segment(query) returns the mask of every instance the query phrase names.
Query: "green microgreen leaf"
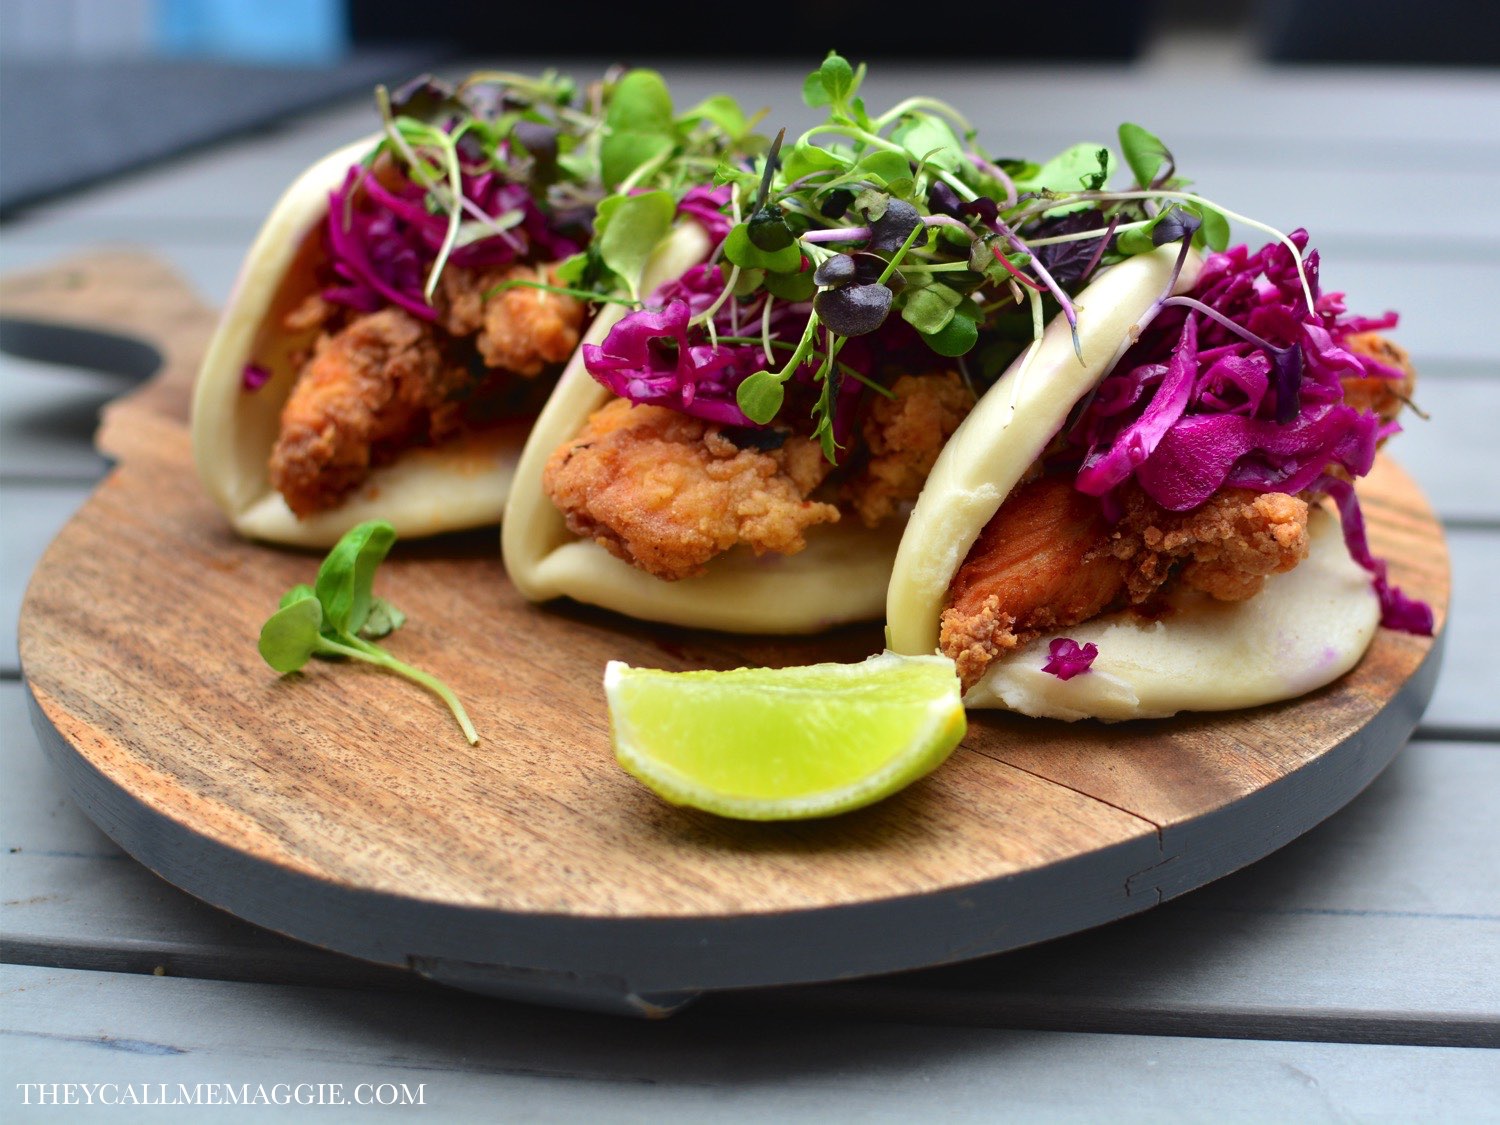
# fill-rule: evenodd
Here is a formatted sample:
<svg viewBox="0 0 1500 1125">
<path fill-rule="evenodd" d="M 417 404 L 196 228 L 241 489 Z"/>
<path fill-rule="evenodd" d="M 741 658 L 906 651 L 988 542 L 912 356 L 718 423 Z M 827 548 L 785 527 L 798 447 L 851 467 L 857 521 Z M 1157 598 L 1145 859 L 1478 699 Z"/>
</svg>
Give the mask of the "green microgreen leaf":
<svg viewBox="0 0 1500 1125">
<path fill-rule="evenodd" d="M 870 187 L 862 190 L 856 195 L 853 206 L 871 222 L 875 222 L 882 218 L 891 200 L 891 196 L 888 192 Z"/>
<path fill-rule="evenodd" d="M 777 375 L 765 370 L 760 370 L 745 378 L 739 385 L 736 391 L 737 406 L 754 422 L 763 425 L 771 422 L 779 411 L 784 399 L 784 385 Z"/>
<path fill-rule="evenodd" d="M 372 599 L 369 616 L 357 635 L 367 640 L 378 640 L 390 634 L 405 624 L 407 615 L 384 598 L 376 597 Z"/>
<path fill-rule="evenodd" d="M 309 596 L 295 599 L 288 603 L 284 596 L 282 607 L 265 622 L 261 630 L 258 646 L 261 657 L 278 673 L 287 674 L 301 669 L 321 645 L 322 607 L 309 588 L 304 586 Z"/>
<path fill-rule="evenodd" d="M 756 248 L 769 253 L 774 253 L 784 249 L 792 244 L 795 238 L 781 209 L 775 206 L 766 206 L 755 212 L 748 221 L 748 235 L 751 242 Z"/>
<path fill-rule="evenodd" d="M 780 250 L 766 251 L 759 248 L 750 240 L 748 223 L 740 223 L 731 229 L 724 242 L 723 249 L 724 257 L 733 264 L 749 269 L 763 269 L 775 272 L 784 273 L 797 270 L 801 262 L 801 250 L 795 241 Z"/>
<path fill-rule="evenodd" d="M 857 87 L 856 73 L 849 62 L 831 50 L 821 66 L 818 73 L 822 84 L 830 103 L 836 106 L 846 103 Z"/>
<path fill-rule="evenodd" d="M 670 192 L 660 190 L 631 195 L 613 195 L 602 201 L 597 210 L 595 243 L 600 259 L 628 289 L 633 300 L 639 301 L 639 278 L 646 263 L 657 246 L 670 230 L 676 211 L 676 202 Z"/>
<path fill-rule="evenodd" d="M 679 126 L 689 126 L 702 122 L 709 122 L 721 130 L 729 141 L 738 142 L 749 129 L 749 121 L 737 102 L 727 95 L 720 94 L 711 96 L 684 112 L 677 120 Z"/>
<path fill-rule="evenodd" d="M 357 634 L 370 614 L 374 573 L 389 552 L 396 538 L 393 526 L 386 521 L 374 520 L 359 524 L 344 535 L 332 549 L 319 569 L 314 586 L 317 601 L 322 604 L 324 622 L 336 633 Z"/>
<path fill-rule="evenodd" d="M 1131 123 L 1122 123 L 1118 130 L 1122 154 L 1135 179 L 1137 185 L 1142 189 L 1151 187 L 1163 168 L 1171 169 L 1173 162 L 1171 154 L 1160 139 L 1142 127 Z"/>
<path fill-rule="evenodd" d="M 978 339 L 978 330 L 975 321 L 965 316 L 953 315 L 942 329 L 934 333 L 925 333 L 924 338 L 929 347 L 938 354 L 947 357 L 956 357 L 971 351 Z"/>
<path fill-rule="evenodd" d="M 807 301 L 811 299 L 816 289 L 812 270 L 798 272 L 768 273 L 764 275 L 764 287 L 778 299 L 795 302 Z"/>
<path fill-rule="evenodd" d="M 832 151 L 806 142 L 798 142 L 783 159 L 783 178 L 789 182 L 794 182 L 819 172 L 843 171 L 848 165 L 848 161 Z"/>
<path fill-rule="evenodd" d="M 606 186 L 618 185 L 645 163 L 660 159 L 676 146 L 677 137 L 670 93 L 660 74 L 649 69 L 635 69 L 625 73 L 613 87 L 605 117 L 605 134 L 600 147 L 601 173 Z"/>
<path fill-rule="evenodd" d="M 802 88 L 802 97 L 805 105 L 811 108 L 819 108 L 830 104 L 830 96 L 824 83 L 821 70 L 813 70 L 804 80 Z"/>
<path fill-rule="evenodd" d="M 963 165 L 962 146 L 952 128 L 940 118 L 926 114 L 915 114 L 903 120 L 892 132 L 891 139 L 905 148 L 916 160 L 951 172 Z"/>
<path fill-rule="evenodd" d="M 468 741 L 476 745 L 479 739 L 461 703 L 444 682 L 392 656 L 368 639 L 387 635 L 405 623 L 405 615 L 385 600 L 372 596 L 373 573 L 395 542 L 394 528 L 385 521 L 367 521 L 348 531 L 332 548 L 319 569 L 315 586 L 296 585 L 280 599 L 280 605 L 262 627 L 257 648 L 269 666 L 284 675 L 301 669 L 312 655 L 355 659 L 387 669 L 417 683 L 439 696 L 451 711 Z"/>
<path fill-rule="evenodd" d="M 954 312 L 964 295 L 944 285 L 935 283 L 908 289 L 904 296 L 904 302 L 901 312 L 902 318 L 924 335 L 931 335 L 942 331 L 954 317 Z"/>
<path fill-rule="evenodd" d="M 734 296 L 743 299 L 749 297 L 762 287 L 766 276 L 766 271 L 759 269 L 741 269 L 732 291 Z"/>
<path fill-rule="evenodd" d="M 911 179 L 911 168 L 906 156 L 887 150 L 878 150 L 861 157 L 855 169 L 856 174 L 874 180 L 883 186 L 894 180 Z"/>
<path fill-rule="evenodd" d="M 1070 147 L 1040 166 L 1034 176 L 1016 180 L 1018 191 L 1048 191 L 1065 194 L 1086 190 L 1097 190 L 1112 174 L 1113 158 L 1108 149 L 1097 144 L 1081 143 Z M 1076 203 L 1050 208 L 1049 215 L 1060 215 L 1094 206 L 1091 201 L 1081 201 Z"/>
<path fill-rule="evenodd" d="M 1220 252 L 1226 249 L 1229 243 L 1231 233 L 1229 220 L 1220 210 L 1205 203 L 1200 203 L 1192 207 L 1202 220 L 1202 224 L 1195 236 L 1195 243 L 1206 246 L 1213 251 Z"/>
<path fill-rule="evenodd" d="M 279 604 L 280 608 L 284 608 L 296 602 L 311 599 L 316 601 L 316 594 L 312 587 L 306 584 L 298 584 L 287 591 L 280 600 Z"/>
</svg>

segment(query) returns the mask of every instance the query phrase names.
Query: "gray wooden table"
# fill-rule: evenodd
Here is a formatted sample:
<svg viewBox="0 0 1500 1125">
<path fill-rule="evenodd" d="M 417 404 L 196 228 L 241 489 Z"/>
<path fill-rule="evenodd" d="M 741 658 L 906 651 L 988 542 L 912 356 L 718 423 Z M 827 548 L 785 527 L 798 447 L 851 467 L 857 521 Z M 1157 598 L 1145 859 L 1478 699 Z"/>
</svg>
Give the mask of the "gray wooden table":
<svg viewBox="0 0 1500 1125">
<path fill-rule="evenodd" d="M 132 384 L 129 378 L 0 354 L 0 734 L 5 782 L 0 803 L 4 1004 L 0 1099 L 7 1121 L 74 1111 L 38 1106 L 43 1083 L 337 1084 L 344 1093 L 422 1089 L 423 1106 L 394 1109 L 449 1120 L 896 1120 L 934 1112 L 962 1120 L 1500 1119 L 1500 684 L 1493 644 L 1500 633 L 1500 379 L 1493 336 L 1499 285 L 1500 83 L 1493 74 L 1195 68 L 1188 65 L 1074 72 L 883 69 L 869 85 L 872 106 L 920 89 L 963 105 L 992 149 L 1037 155 L 1082 138 L 1108 139 L 1121 115 L 1161 131 L 1204 193 L 1283 228 L 1307 225 L 1324 253 L 1326 281 L 1362 310 L 1402 310 L 1401 336 L 1425 375 L 1418 397 L 1433 422 L 1412 425 L 1397 447 L 1445 522 L 1455 570 L 1446 665 L 1423 726 L 1393 766 L 1342 812 L 1263 862 L 1136 918 L 1049 944 L 963 966 L 864 982 L 710 997 L 670 1022 L 644 1024 L 488 1001 L 432 987 L 260 931 L 188 898 L 124 856 L 64 795 L 29 728 L 16 658 L 15 615 L 34 560 L 107 468 L 89 444 L 97 407 Z M 213 303 L 224 300 L 245 247 L 276 194 L 304 164 L 369 127 L 368 110 L 355 104 L 150 171 L 34 212 L 0 230 L 0 270 L 37 266 L 107 244 L 143 247 L 171 263 Z M 668 69 L 684 103 L 719 87 L 772 107 L 772 120 L 802 121 L 794 69 Z M 287 1107 L 329 1120 L 359 1119 L 369 1107 Z M 131 1105 L 111 1110 L 116 1120 L 160 1120 L 176 1110 Z"/>
</svg>

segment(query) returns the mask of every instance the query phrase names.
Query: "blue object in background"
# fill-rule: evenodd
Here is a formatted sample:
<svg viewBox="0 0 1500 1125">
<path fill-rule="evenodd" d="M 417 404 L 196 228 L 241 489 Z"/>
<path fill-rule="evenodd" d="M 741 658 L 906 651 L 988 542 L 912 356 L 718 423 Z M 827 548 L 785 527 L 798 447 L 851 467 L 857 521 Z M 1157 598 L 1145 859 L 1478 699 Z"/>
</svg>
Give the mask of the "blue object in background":
<svg viewBox="0 0 1500 1125">
<path fill-rule="evenodd" d="M 345 0 L 157 0 L 156 29 L 158 50 L 168 56 L 229 59 L 241 62 L 294 65 L 323 65 L 335 63 L 346 56 L 349 44 L 348 23 Z"/>
</svg>

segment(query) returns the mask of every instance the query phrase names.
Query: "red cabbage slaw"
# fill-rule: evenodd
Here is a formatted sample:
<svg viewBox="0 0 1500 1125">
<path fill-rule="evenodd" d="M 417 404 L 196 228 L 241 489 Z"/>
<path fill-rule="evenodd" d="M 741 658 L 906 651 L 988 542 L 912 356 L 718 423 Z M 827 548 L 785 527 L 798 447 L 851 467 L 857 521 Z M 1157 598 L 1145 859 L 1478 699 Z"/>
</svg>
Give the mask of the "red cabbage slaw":
<svg viewBox="0 0 1500 1125">
<path fill-rule="evenodd" d="M 1081 646 L 1072 638 L 1056 638 L 1050 642 L 1047 661 L 1041 670 L 1064 681 L 1089 672 L 1099 652 L 1097 645 L 1091 642 Z"/>
<path fill-rule="evenodd" d="M 712 313 L 713 333 L 702 318 L 724 291 L 725 277 L 719 263 L 695 266 L 652 292 L 641 309 L 630 312 L 611 329 L 601 345 L 583 345 L 584 366 L 595 379 L 618 396 L 639 404 L 659 405 L 721 425 L 762 429 L 739 407 L 736 396 L 739 384 L 753 373 L 773 363 L 764 350 L 763 330 L 774 349 L 790 355 L 812 315 L 812 301 L 777 301 L 760 292 L 747 301 L 726 300 Z M 835 440 L 844 445 L 851 437 L 864 384 L 856 373 L 874 369 L 877 354 L 884 360 L 908 356 L 918 363 L 925 349 L 914 331 L 898 318 L 890 318 L 873 334 L 848 339 L 840 351 L 832 422 Z M 809 358 L 792 374 L 790 393 L 816 394 L 817 361 Z M 683 206 L 678 209 L 699 218 L 697 212 Z"/>
<path fill-rule="evenodd" d="M 393 190 L 361 164 L 350 169 L 342 185 L 330 194 L 325 236 L 329 263 L 338 281 L 322 293 L 326 300 L 366 313 L 394 304 L 424 320 L 436 321 L 438 313 L 424 297 L 424 285 L 444 243 L 450 221 L 446 213 L 428 205 L 429 190 L 407 179 Z M 511 182 L 492 170 L 476 174 L 464 171 L 461 177 L 463 196 L 494 223 L 495 232 L 454 248 L 446 263 L 461 268 L 481 269 L 534 260 L 556 261 L 580 252 L 591 227 L 591 216 L 580 233 L 577 215 L 569 216 L 570 228 L 565 231 L 522 184 Z M 693 187 L 679 200 L 679 213 L 700 222 L 712 238 L 721 239 L 730 225 L 719 209 L 727 202 L 728 190 Z"/>
<path fill-rule="evenodd" d="M 1079 459 L 1076 486 L 1116 510 L 1114 491 L 1131 478 L 1154 501 L 1172 512 L 1195 509 L 1222 488 L 1235 487 L 1261 492 L 1326 493 L 1336 501 L 1350 555 L 1370 572 L 1387 627 L 1430 636 L 1434 625 L 1431 609 L 1387 582 L 1385 564 L 1370 554 L 1351 479 L 1370 472 L 1379 440 L 1401 428 L 1344 402 L 1342 380 L 1347 377 L 1401 378 L 1401 372 L 1347 347 L 1351 334 L 1395 326 L 1395 313 L 1371 319 L 1346 315 L 1343 293 L 1320 293 L 1317 252 L 1306 254 L 1303 263 L 1314 305 L 1309 308 L 1290 248 L 1273 242 L 1254 254 L 1243 244 L 1208 258 L 1187 300 L 1164 298 L 1138 339 L 1078 412 L 1065 437 Z M 1305 230 L 1289 236 L 1300 252 L 1308 245 Z"/>
<path fill-rule="evenodd" d="M 330 193 L 325 243 L 330 266 L 338 281 L 324 291 L 325 300 L 367 313 L 393 304 L 426 321 L 437 320 L 438 313 L 424 297 L 424 286 L 446 238 L 450 218 L 441 210 L 428 207 L 428 189 L 407 179 L 393 190 L 362 165 L 350 168 L 341 187 Z M 535 258 L 553 260 L 578 252 L 579 244 L 555 228 L 524 185 L 508 182 L 493 171 L 462 174 L 462 195 L 495 224 L 496 232 L 454 249 L 447 262 L 461 268 L 487 268 Z"/>
</svg>

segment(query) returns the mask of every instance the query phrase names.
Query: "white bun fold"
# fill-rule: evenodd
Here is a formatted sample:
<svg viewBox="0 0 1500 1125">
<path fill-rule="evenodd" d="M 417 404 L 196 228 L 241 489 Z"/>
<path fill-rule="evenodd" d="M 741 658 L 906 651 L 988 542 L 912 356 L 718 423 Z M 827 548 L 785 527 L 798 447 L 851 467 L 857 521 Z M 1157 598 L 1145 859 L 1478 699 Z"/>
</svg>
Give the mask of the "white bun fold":
<svg viewBox="0 0 1500 1125">
<path fill-rule="evenodd" d="M 1246 707 L 1300 695 L 1339 677 L 1357 662 L 1372 638 L 1380 612 L 1366 573 L 1350 559 L 1325 513 L 1317 512 L 1312 556 L 1292 571 L 1269 578 L 1262 592 L 1244 603 L 1226 604 L 1185 591 L 1173 596 L 1174 612 L 1165 620 L 1146 625 L 1127 613 L 1108 615 L 1039 639 L 997 661 L 965 696 L 966 706 L 1005 708 L 1044 717 L 1123 719 L 1166 716 L 1181 710 L 1220 710 Z M 888 645 L 897 653 L 924 654 L 936 651 L 949 586 L 985 525 L 1120 352 L 1134 340 L 1141 320 L 1167 287 L 1180 247 L 1171 244 L 1118 264 L 1095 280 L 1076 299 L 1081 362 L 1075 353 L 1069 327 L 1060 315 L 1052 320 L 1030 360 L 1023 356 L 988 391 L 941 452 L 913 511 L 900 546 L 887 596 Z M 1041 671 L 1050 641 L 1059 635 L 1098 646 L 1099 654 L 1089 672 L 1065 681 Z M 1202 262 L 1191 254 L 1175 285 L 1179 292 L 1191 287 Z"/>
<path fill-rule="evenodd" d="M 202 363 L 194 390 L 191 432 L 197 470 L 205 488 L 239 534 L 294 546 L 328 547 L 355 524 L 374 517 L 389 520 L 401 537 L 417 537 L 499 522 L 527 429 L 525 422 L 508 423 L 432 447 L 406 450 L 395 462 L 374 469 L 362 486 L 335 508 L 299 520 L 270 482 L 268 461 L 279 431 L 281 411 L 297 379 L 293 356 L 310 345 L 315 333 L 291 334 L 282 327 L 284 317 L 318 288 L 317 271 L 324 255 L 320 230 L 328 215 L 329 194 L 341 186 L 348 171 L 374 149 L 378 139 L 372 136 L 337 150 L 310 167 L 284 192 L 252 244 Z M 242 372 L 250 362 L 266 368 L 271 378 L 255 392 L 244 389 Z"/>
<path fill-rule="evenodd" d="M 711 561 L 702 575 L 668 582 L 621 561 L 593 541 L 575 537 L 542 488 L 543 470 L 553 451 L 578 434 L 590 416 L 614 397 L 585 370 L 580 349 L 568 366 L 532 431 L 521 458 L 502 530 L 502 553 L 509 578 L 523 596 L 537 603 L 562 596 L 652 622 L 744 633 L 781 634 L 809 633 L 880 616 L 890 569 L 900 537 L 900 527 L 870 530 L 853 521 L 812 529 L 806 549 L 792 556 L 756 555 L 741 547 Z M 681 226 L 658 250 L 644 271 L 640 291 L 649 292 L 704 258 L 712 247 L 696 223 Z M 584 341 L 599 344 L 624 312 L 617 305 L 600 311 Z"/>
<path fill-rule="evenodd" d="M 1068 323 L 1059 315 L 1048 324 L 1033 354 L 1020 356 L 976 405 L 939 454 L 907 524 L 888 589 L 886 609 L 889 648 L 906 654 L 927 654 L 938 648 L 941 613 L 953 578 L 980 533 L 1025 472 L 1059 432 L 1076 402 L 1095 386 L 1170 281 L 1180 248 L 1171 244 L 1128 259 L 1099 276 L 1075 299 L 1079 348 L 1076 353 Z M 1191 253 L 1176 284 L 1179 291 L 1191 287 L 1202 262 Z"/>
</svg>

